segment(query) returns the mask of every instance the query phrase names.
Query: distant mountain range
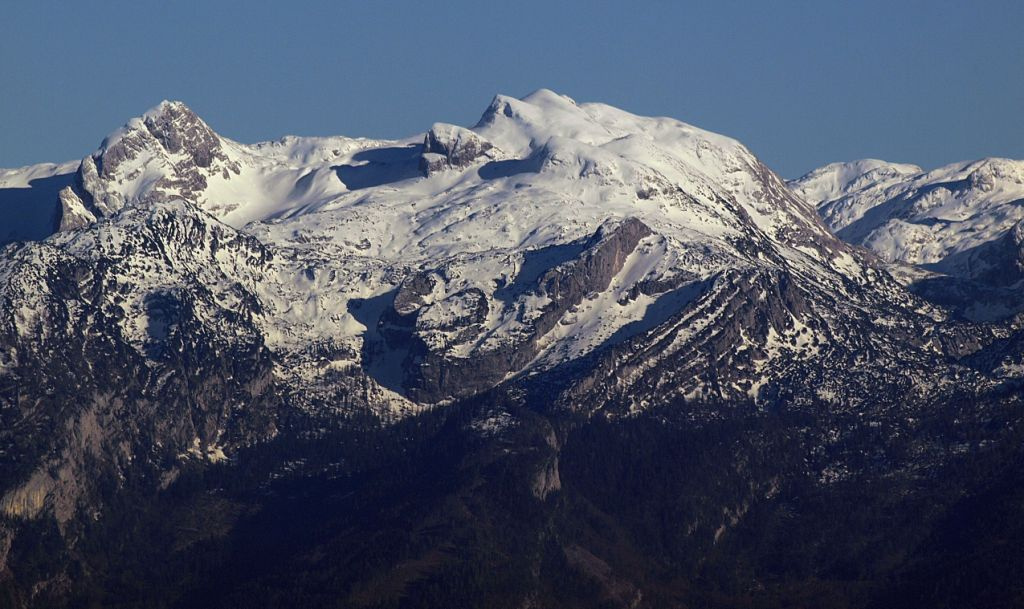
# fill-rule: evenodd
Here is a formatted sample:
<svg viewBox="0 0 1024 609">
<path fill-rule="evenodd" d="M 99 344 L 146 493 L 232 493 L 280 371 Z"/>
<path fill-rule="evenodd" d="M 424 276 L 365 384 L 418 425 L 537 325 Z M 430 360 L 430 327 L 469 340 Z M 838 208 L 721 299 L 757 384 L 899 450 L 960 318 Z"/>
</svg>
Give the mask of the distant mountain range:
<svg viewBox="0 0 1024 609">
<path fill-rule="evenodd" d="M 1013 606 L 1024 594 L 1021 382 L 1024 377 L 1024 336 L 1021 331 L 1024 162 L 992 159 L 934 170 L 869 160 L 829 165 L 786 183 L 735 140 L 667 118 L 646 118 L 542 90 L 520 99 L 497 95 L 473 128 L 438 123 L 405 141 L 292 137 L 247 146 L 222 137 L 180 102 L 165 102 L 111 134 L 81 162 L 0 171 L 0 214 L 9 217 L 0 268 L 0 604 L 16 607 L 336 607 Z"/>
<path fill-rule="evenodd" d="M 927 172 L 915 166 L 893 164 L 872 160 L 833 164 L 816 170 L 790 183 L 795 192 L 816 206 L 829 227 L 843 240 L 875 251 L 884 261 L 916 267 L 910 273 L 920 275 L 912 280 L 917 291 L 975 320 L 1002 319 L 1024 308 L 1021 287 L 1024 271 L 1020 220 L 1024 218 L 1024 161 L 991 158 L 972 162 L 958 163 Z"/>
</svg>

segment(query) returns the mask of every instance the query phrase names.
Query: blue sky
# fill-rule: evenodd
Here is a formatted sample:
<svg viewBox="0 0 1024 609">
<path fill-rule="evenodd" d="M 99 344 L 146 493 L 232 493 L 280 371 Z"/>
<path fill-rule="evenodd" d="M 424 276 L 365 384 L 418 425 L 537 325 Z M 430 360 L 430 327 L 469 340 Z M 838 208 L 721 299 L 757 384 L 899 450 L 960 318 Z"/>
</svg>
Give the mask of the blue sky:
<svg viewBox="0 0 1024 609">
<path fill-rule="evenodd" d="M 872 157 L 931 166 L 982 156 L 1024 157 L 1024 5 L 1018 1 L 919 1 L 631 2 L 377 2 L 147 1 L 60 2 L 19 0 L 6 4 L 0 17 L 0 167 L 78 158 L 94 150 L 106 133 L 165 98 L 183 100 L 222 134 L 247 143 L 288 134 L 399 137 L 423 131 L 435 120 L 472 125 L 496 92 L 520 96 L 543 86 L 583 101 L 604 101 L 639 114 L 666 115 L 738 138 L 783 176 L 792 177 L 830 161 Z"/>
</svg>

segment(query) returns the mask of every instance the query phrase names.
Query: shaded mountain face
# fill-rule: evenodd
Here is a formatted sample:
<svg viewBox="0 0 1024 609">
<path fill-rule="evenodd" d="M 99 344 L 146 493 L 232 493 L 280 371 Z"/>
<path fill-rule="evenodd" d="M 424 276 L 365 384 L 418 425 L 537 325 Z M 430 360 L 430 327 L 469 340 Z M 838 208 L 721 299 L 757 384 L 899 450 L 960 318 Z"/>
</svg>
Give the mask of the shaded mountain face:
<svg viewBox="0 0 1024 609">
<path fill-rule="evenodd" d="M 4 218 L 0 232 L 0 247 L 14 241 L 42 239 L 55 232 L 61 217 L 58 198 L 58 193 L 73 182 L 78 162 L 70 162 L 61 164 L 47 163 L 15 169 L 0 169 L 0 217 Z"/>
<path fill-rule="evenodd" d="M 1014 325 L 971 325 L 906 290 L 875 257 L 834 237 L 799 192 L 833 196 L 875 179 L 898 180 L 911 169 L 876 166 L 820 175 L 796 193 L 737 141 L 670 119 L 641 117 L 541 90 L 522 99 L 497 96 L 473 128 L 434 124 L 424 135 L 396 141 L 293 137 L 248 146 L 222 138 L 182 103 L 166 102 L 107 137 L 56 193 L 56 234 L 0 250 L 0 593 L 11 606 L 282 606 L 647 606 L 773 604 L 818 597 L 848 607 L 928 596 L 907 586 L 921 572 L 944 578 L 943 543 L 978 552 L 1001 542 L 993 537 L 945 539 L 951 519 L 987 517 L 962 499 L 991 480 L 998 505 L 1014 504 L 997 464 L 1020 458 L 1015 440 L 1021 348 Z"/>
<path fill-rule="evenodd" d="M 917 267 L 911 275 L 915 291 L 931 300 L 950 306 L 971 319 L 983 320 L 1004 318 L 1021 310 L 1020 253 L 1017 224 L 1024 218 L 1024 162 L 994 158 L 955 164 L 926 172 L 915 166 L 868 160 L 828 165 L 789 183 L 795 192 L 817 206 L 824 221 L 845 241 L 871 249 L 887 262 Z"/>
</svg>

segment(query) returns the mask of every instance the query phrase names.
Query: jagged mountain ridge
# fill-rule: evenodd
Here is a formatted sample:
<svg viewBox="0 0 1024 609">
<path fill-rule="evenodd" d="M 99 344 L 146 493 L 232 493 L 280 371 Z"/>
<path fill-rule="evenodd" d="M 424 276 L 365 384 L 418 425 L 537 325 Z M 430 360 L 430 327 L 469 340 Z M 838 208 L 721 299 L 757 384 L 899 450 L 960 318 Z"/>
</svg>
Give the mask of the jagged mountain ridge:
<svg viewBox="0 0 1024 609">
<path fill-rule="evenodd" d="M 670 119 L 640 117 L 600 104 L 580 104 L 548 90 L 519 99 L 497 96 L 474 128 L 436 124 L 424 135 L 395 142 L 301 137 L 248 146 L 222 139 L 181 103 L 167 102 L 108 137 L 61 192 L 62 231 L 43 241 L 9 245 L 0 260 L 0 394 L 5 418 L 2 557 L 15 574 L 29 527 L 54 519 L 62 544 L 91 539 L 88 517 L 102 520 L 123 495 L 154 501 L 181 476 L 242 463 L 265 446 L 290 446 L 356 430 L 388 428 L 450 409 L 470 417 L 445 433 L 473 446 L 509 446 L 526 496 L 543 503 L 563 489 L 558 460 L 571 430 L 595 417 L 615 421 L 670 412 L 695 427 L 776 413 L 827 421 L 800 432 L 812 459 L 805 474 L 825 485 L 885 471 L 894 476 L 941 469 L 949 457 L 935 437 L 911 435 L 919 420 L 953 395 L 982 403 L 1019 382 L 1012 328 L 963 324 L 905 290 L 873 258 L 833 237 L 810 206 L 738 142 Z M 929 458 L 864 469 L 854 452 L 813 452 L 876 423 L 912 436 L 910 451 Z M 759 493 L 771 495 L 772 479 L 757 479 L 694 530 L 710 526 L 716 543 Z M 12 578 L 61 596 L 69 564 L 89 564 L 83 552 L 37 580 Z M 301 451 L 295 461 L 275 462 L 260 485 L 307 476 Z M 589 551 L 572 547 L 564 555 L 586 572 Z"/>
</svg>

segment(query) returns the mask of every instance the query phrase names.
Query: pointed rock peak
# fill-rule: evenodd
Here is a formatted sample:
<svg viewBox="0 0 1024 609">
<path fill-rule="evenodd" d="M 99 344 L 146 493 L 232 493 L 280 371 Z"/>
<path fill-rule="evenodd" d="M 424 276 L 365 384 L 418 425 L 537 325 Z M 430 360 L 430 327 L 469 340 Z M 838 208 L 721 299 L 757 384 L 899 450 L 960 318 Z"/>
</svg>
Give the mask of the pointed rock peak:
<svg viewBox="0 0 1024 609">
<path fill-rule="evenodd" d="M 192 154 L 197 165 L 201 167 L 208 167 L 212 159 L 211 151 L 219 146 L 219 139 L 215 132 L 183 103 L 165 101 L 143 116 L 143 121 L 149 132 L 160 142 L 167 151 L 173 154 L 186 149 Z"/>
<path fill-rule="evenodd" d="M 492 100 L 473 129 L 476 129 L 491 123 L 499 116 L 514 117 L 516 114 L 516 108 L 523 103 L 518 100 L 508 96 L 497 94 Z"/>
<path fill-rule="evenodd" d="M 220 137 L 183 102 L 165 100 L 142 115 L 128 121 L 124 126 L 108 136 L 94 155 L 102 178 L 112 177 L 125 163 L 146 158 L 165 158 L 169 155 L 185 154 L 194 166 L 200 168 L 210 168 L 218 158 L 224 158 Z"/>
<path fill-rule="evenodd" d="M 184 103 L 177 101 L 163 101 L 140 116 L 134 118 L 104 139 L 99 149 L 83 159 L 76 174 L 74 188 L 61 198 L 62 225 L 88 224 L 90 217 L 99 218 L 111 215 L 129 203 L 176 197 L 195 202 L 201 200 L 208 185 L 207 178 L 218 175 L 226 179 L 241 172 L 239 163 L 230 157 L 222 139 Z"/>
<path fill-rule="evenodd" d="M 156 140 L 167 152 L 176 153 L 187 147 L 192 148 L 188 144 L 209 148 L 218 143 L 219 138 L 215 132 L 183 102 L 164 100 L 138 117 L 129 120 L 120 128 L 106 137 L 101 146 L 101 152 L 116 148 L 127 139 L 132 147 L 138 147 L 146 141 Z"/>
<path fill-rule="evenodd" d="M 175 100 L 163 100 L 157 105 L 145 112 L 142 116 L 143 120 L 146 121 L 164 116 L 188 116 L 198 118 L 194 112 L 183 102 Z"/>
</svg>

